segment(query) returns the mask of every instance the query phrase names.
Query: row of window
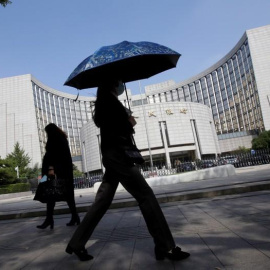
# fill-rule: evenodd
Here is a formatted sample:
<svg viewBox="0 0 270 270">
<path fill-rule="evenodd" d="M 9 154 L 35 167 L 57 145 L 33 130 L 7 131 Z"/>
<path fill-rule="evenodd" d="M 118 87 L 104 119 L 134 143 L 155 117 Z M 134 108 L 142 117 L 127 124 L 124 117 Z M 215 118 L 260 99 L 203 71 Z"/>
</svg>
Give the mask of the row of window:
<svg viewBox="0 0 270 270">
<path fill-rule="evenodd" d="M 41 153 L 44 154 L 44 152 L 46 141 L 46 136 L 45 129 L 46 125 L 52 122 L 57 125 L 67 133 L 72 156 L 81 155 L 79 131 L 83 124 L 87 122 L 92 116 L 91 106 L 90 102 L 84 101 L 76 101 L 61 97 L 53 94 L 41 88 L 37 85 L 33 83 L 34 102 L 36 110 L 36 115 L 38 124 L 39 136 L 41 148 Z"/>
<path fill-rule="evenodd" d="M 262 118 L 258 93 L 251 59 L 249 50 L 248 41 L 246 40 L 236 53 L 228 61 L 218 68 L 205 76 L 194 82 L 164 93 L 148 96 L 148 103 L 156 103 L 174 101 L 187 101 L 203 103 L 211 108 L 216 125 L 216 132 L 219 134 L 237 131 L 244 129 L 249 130 L 258 128 L 264 130 L 263 122 L 257 120 Z M 226 118 L 225 125 L 223 118 L 226 113 Z"/>
<path fill-rule="evenodd" d="M 159 103 L 175 101 L 186 101 L 202 103 L 208 106 L 212 111 L 217 134 L 222 134 L 240 132 L 254 130 L 264 130 L 259 98 L 247 39 L 233 56 L 219 67 L 205 76 L 193 82 L 169 91 L 148 96 L 147 99 L 132 101 L 132 106 L 138 106 L 149 103 Z M 80 154 L 80 145 L 79 130 L 88 120 L 92 118 L 92 113 L 93 103 L 85 101 L 76 101 L 58 96 L 44 90 L 33 83 L 33 90 L 38 123 L 40 140 L 43 147 L 43 151 L 46 140 L 44 129 L 48 123 L 53 122 L 63 129 L 68 135 L 72 154 L 76 155 Z M 125 106 L 126 100 L 122 102 Z"/>
</svg>

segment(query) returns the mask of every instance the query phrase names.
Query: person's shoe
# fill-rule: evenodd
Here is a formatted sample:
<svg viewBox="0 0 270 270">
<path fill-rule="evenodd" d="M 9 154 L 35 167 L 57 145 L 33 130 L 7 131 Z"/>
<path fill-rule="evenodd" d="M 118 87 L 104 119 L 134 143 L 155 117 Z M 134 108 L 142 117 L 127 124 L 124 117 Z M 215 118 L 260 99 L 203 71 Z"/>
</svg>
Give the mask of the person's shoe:
<svg viewBox="0 0 270 270">
<path fill-rule="evenodd" d="M 75 224 L 78 225 L 80 224 L 80 218 L 77 214 L 76 216 L 72 216 L 72 217 L 69 223 L 66 224 L 66 226 L 74 226 Z"/>
<path fill-rule="evenodd" d="M 44 220 L 43 224 L 36 226 L 38 229 L 44 229 L 48 227 L 49 225 L 51 230 L 52 229 L 54 228 L 54 221 L 53 219 L 49 220 L 50 219 L 45 219 L 45 222 Z"/>
<path fill-rule="evenodd" d="M 93 256 L 89 254 L 88 253 L 86 249 L 84 248 L 80 250 L 75 250 L 69 245 L 68 245 L 65 251 L 69 254 L 75 253 L 79 259 L 81 261 L 85 261 L 92 260 L 93 258 Z"/>
<path fill-rule="evenodd" d="M 161 250 L 156 247 L 155 248 L 155 252 L 156 260 L 164 260 L 166 258 L 170 259 L 168 260 L 172 260 L 176 261 L 185 259 L 189 257 L 190 255 L 189 253 L 181 251 L 181 248 L 177 246 L 168 252 L 161 251 Z"/>
</svg>

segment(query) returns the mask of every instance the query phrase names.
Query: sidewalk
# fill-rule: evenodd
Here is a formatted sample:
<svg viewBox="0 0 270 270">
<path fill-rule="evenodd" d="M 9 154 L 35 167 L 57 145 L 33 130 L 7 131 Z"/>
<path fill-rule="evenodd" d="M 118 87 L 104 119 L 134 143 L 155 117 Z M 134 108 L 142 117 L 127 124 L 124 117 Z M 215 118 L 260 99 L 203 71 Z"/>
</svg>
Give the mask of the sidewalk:
<svg viewBox="0 0 270 270">
<path fill-rule="evenodd" d="M 243 270 L 254 269 L 270 269 L 270 165 L 237 169 L 237 175 L 232 179 L 214 179 L 153 188 L 160 201 L 167 201 L 161 205 L 176 241 L 183 249 L 191 253 L 191 257 L 184 261 L 176 262 L 166 261 L 156 261 L 153 253 L 154 245 L 138 207 L 124 207 L 134 204 L 133 199 L 125 192 L 117 193 L 112 208 L 123 207 L 109 210 L 97 227 L 93 235 L 87 244 L 88 252 L 94 256 L 94 260 L 86 262 L 79 262 L 75 255 L 69 255 L 64 252 L 66 245 L 76 227 L 65 227 L 70 218 L 70 214 L 55 215 L 55 229 L 36 230 L 36 225 L 41 224 L 45 217 L 12 218 L 0 221 L 1 238 L 0 243 L 0 269 L 75 269 L 108 270 L 173 269 L 190 269 L 194 270 L 227 269 Z M 33 201 L 31 196 L 10 199 L 1 201 L 1 216 L 6 218 L 10 215 L 15 215 L 16 209 L 20 216 L 29 215 L 33 216 L 45 210 L 43 204 Z M 90 189 L 76 191 L 76 201 L 80 212 L 91 203 L 95 194 Z M 66 211 L 66 204 L 57 205 L 57 211 Z M 237 192 L 241 194 L 221 196 L 216 195 L 233 194 Z M 245 193 L 254 189 L 260 191 Z M 79 213 L 83 219 L 84 213 Z"/>
<path fill-rule="evenodd" d="M 232 177 L 221 177 L 204 180 L 187 182 L 183 182 L 175 184 L 151 187 L 156 195 L 159 202 L 163 203 L 204 198 L 211 198 L 223 195 L 229 195 L 262 190 L 270 190 L 270 164 L 240 168 L 236 169 L 236 174 Z M 44 216 L 46 213 L 46 204 L 43 204 L 37 201 L 33 201 L 34 194 L 29 194 L 25 196 L 5 199 L 0 200 L 1 205 L 0 212 L 0 220 L 19 218 L 35 217 Z M 94 188 L 87 188 L 85 189 L 79 189 L 75 190 L 75 199 L 78 212 L 86 212 L 89 206 L 93 203 L 96 193 L 94 192 Z M 120 191 L 116 193 L 110 209 L 137 206 L 137 203 L 131 195 L 125 191 Z M 56 203 L 55 214 L 68 214 L 69 210 L 67 204 L 63 202 Z"/>
</svg>

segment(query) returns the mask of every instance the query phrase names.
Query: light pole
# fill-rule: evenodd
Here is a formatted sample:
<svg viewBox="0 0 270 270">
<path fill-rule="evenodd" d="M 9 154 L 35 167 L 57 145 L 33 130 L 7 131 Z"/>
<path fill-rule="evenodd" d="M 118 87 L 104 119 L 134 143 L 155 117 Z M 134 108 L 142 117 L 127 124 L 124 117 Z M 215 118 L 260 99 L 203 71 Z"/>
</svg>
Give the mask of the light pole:
<svg viewBox="0 0 270 270">
<path fill-rule="evenodd" d="M 19 167 L 17 167 L 19 166 L 15 167 L 15 171 L 17 172 L 17 177 L 19 180 Z"/>
<path fill-rule="evenodd" d="M 100 134 L 98 134 L 97 137 L 99 150 L 100 160 L 101 168 L 103 175 L 104 173 L 104 169 L 102 161 L 101 145 L 100 140 L 101 142 L 100 138 Z"/>
<path fill-rule="evenodd" d="M 4 103 L 0 104 L 0 105 L 4 105 L 5 107 L 5 125 L 6 135 L 5 133 L 6 137 L 6 143 L 5 141 L 6 147 L 6 156 L 8 152 L 7 146 L 8 148 L 8 138 L 7 129 L 8 131 L 7 124 L 7 103 Z M 2 116 L 2 113 L 1 114 Z"/>
<path fill-rule="evenodd" d="M 148 126 L 146 122 L 146 118 L 145 114 L 146 114 L 143 102 L 143 99 L 142 94 L 140 80 L 139 82 L 139 86 L 141 98 L 143 111 L 144 121 L 146 130 L 147 140 L 149 152 L 150 159 L 151 171 L 153 170 L 153 163 L 151 151 L 150 141 L 149 139 Z"/>
</svg>

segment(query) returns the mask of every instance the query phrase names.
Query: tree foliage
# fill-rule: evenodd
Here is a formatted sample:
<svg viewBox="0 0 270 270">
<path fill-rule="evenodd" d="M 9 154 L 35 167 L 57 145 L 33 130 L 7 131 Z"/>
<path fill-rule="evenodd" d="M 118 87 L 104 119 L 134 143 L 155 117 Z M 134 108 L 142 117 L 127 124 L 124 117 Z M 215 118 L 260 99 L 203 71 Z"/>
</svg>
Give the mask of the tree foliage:
<svg viewBox="0 0 270 270">
<path fill-rule="evenodd" d="M 14 147 L 14 148 L 13 152 L 7 155 L 5 159 L 1 160 L 2 165 L 1 168 L 1 179 L 2 179 L 1 183 L 12 183 L 16 182 L 17 177 L 17 173 L 15 169 L 17 167 L 18 167 L 20 176 L 20 178 L 26 178 L 26 174 L 29 169 L 27 167 L 29 164 L 31 160 L 30 158 L 20 146 L 18 142 L 17 142 Z"/>
<path fill-rule="evenodd" d="M 252 142 L 252 148 L 256 150 L 259 149 L 265 149 L 270 148 L 270 131 L 265 131 L 261 133 L 260 133 L 258 137 L 253 139 Z"/>
<path fill-rule="evenodd" d="M 13 183 L 15 181 L 16 177 L 16 173 L 14 169 L 11 164 L 7 160 L 3 159 L 0 158 L 0 185 L 4 185 L 9 183 Z"/>
<path fill-rule="evenodd" d="M 248 153 L 250 152 L 250 149 L 245 147 L 246 146 L 239 146 L 238 148 L 230 152 L 233 154 L 237 154 L 236 155 Z"/>
<path fill-rule="evenodd" d="M 0 0 L 0 4 L 4 7 L 6 7 L 7 4 L 11 4 L 12 2 L 8 0 Z"/>
<path fill-rule="evenodd" d="M 26 168 L 25 177 L 28 179 L 37 179 L 38 177 L 41 173 L 41 169 L 39 165 L 37 164 L 39 163 L 36 163 L 33 168 L 29 168 L 29 167 Z"/>
<path fill-rule="evenodd" d="M 13 152 L 7 155 L 5 159 L 0 159 L 0 185 L 11 184 L 18 182 L 21 182 L 22 180 L 33 179 L 37 179 L 41 171 L 41 169 L 37 163 L 33 168 L 28 167 L 29 164 L 31 160 L 30 158 L 20 146 L 18 142 L 14 145 L 14 149 Z M 19 178 L 21 179 L 17 179 L 17 173 L 15 169 L 17 166 L 19 169 Z"/>
<path fill-rule="evenodd" d="M 83 173 L 79 170 L 78 170 L 77 166 L 73 164 L 73 176 L 76 177 L 82 177 L 83 175 Z"/>
<path fill-rule="evenodd" d="M 24 178 L 26 177 L 27 167 L 29 164 L 31 160 L 30 158 L 20 146 L 18 142 L 17 142 L 14 147 L 14 148 L 13 152 L 7 155 L 6 159 L 12 166 L 13 164 L 13 169 L 15 172 L 15 168 L 17 167 L 19 168 L 19 172 L 21 179 L 22 177 Z"/>
</svg>

